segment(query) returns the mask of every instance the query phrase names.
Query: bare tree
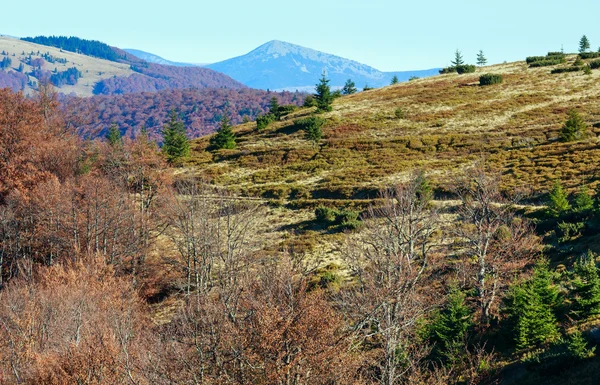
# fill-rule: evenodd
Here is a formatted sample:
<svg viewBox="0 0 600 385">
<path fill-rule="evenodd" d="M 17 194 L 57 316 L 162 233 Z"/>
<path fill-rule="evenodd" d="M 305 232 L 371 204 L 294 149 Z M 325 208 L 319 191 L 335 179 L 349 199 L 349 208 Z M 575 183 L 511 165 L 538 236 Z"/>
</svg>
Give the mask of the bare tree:
<svg viewBox="0 0 600 385">
<path fill-rule="evenodd" d="M 499 187 L 500 175 L 488 172 L 480 165 L 469 171 L 455 183 L 456 193 L 462 202 L 458 210 L 459 223 L 452 227 L 458 251 L 467 260 L 464 266 L 473 280 L 477 293 L 482 324 L 487 325 L 499 293 L 503 288 L 509 278 L 519 273 L 526 264 L 531 262 L 538 251 L 539 241 L 526 221 L 515 216 L 514 205 L 520 197 L 516 196 L 511 199 L 502 194 Z"/>
<path fill-rule="evenodd" d="M 374 376 L 380 384 L 390 385 L 405 382 L 410 374 L 418 370 L 419 362 L 425 352 L 413 344 L 416 322 L 434 302 L 428 297 L 430 288 L 425 284 L 432 258 L 436 239 L 435 233 L 439 228 L 439 215 L 430 203 L 430 194 L 422 174 L 415 174 L 408 183 L 387 190 L 382 193 L 382 207 L 371 207 L 366 218 L 366 233 L 348 247 L 346 255 L 356 280 L 356 286 L 346 299 L 347 311 L 355 321 L 356 344 L 375 344 L 381 353 L 376 363 L 378 370 Z"/>
</svg>

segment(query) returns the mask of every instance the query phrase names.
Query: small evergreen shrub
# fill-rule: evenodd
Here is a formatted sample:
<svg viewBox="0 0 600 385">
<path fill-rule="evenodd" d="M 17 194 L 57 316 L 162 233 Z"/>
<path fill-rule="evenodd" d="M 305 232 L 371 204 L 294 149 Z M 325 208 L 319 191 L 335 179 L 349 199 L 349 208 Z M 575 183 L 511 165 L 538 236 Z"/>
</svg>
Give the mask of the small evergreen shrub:
<svg viewBox="0 0 600 385">
<path fill-rule="evenodd" d="M 559 74 L 564 73 L 577 72 L 583 70 L 583 67 L 582 67 L 576 66 L 578 67 L 571 67 L 557 68 L 552 70 L 551 73 L 552 74 Z"/>
<path fill-rule="evenodd" d="M 402 108 L 396 108 L 395 112 L 394 113 L 396 118 L 399 119 L 403 119 L 405 118 L 405 114 Z"/>
<path fill-rule="evenodd" d="M 503 76 L 498 74 L 485 74 L 481 76 L 480 77 L 480 85 L 483 86 L 497 84 L 501 84 L 503 81 Z"/>
<path fill-rule="evenodd" d="M 563 59 L 549 59 L 541 61 L 537 61 L 530 64 L 529 66 L 530 68 L 541 67 L 552 66 L 560 64 L 563 64 L 565 61 L 564 57 Z"/>
<path fill-rule="evenodd" d="M 591 68 L 588 65 L 584 66 L 584 67 L 583 71 L 585 75 L 591 75 L 592 73 L 592 72 Z"/>
<path fill-rule="evenodd" d="M 340 230 L 352 230 L 357 228 L 360 226 L 359 213 L 355 211 L 343 209 L 341 210 L 334 209 L 323 206 L 320 206 L 315 209 L 315 217 L 317 222 L 328 227 L 335 227 Z"/>
<path fill-rule="evenodd" d="M 275 116 L 273 114 L 269 113 L 270 114 L 263 115 L 259 115 L 256 120 L 257 128 L 259 131 L 264 129 L 267 128 L 269 124 L 275 120 Z"/>
<path fill-rule="evenodd" d="M 465 65 L 460 65 L 456 66 L 456 71 L 458 74 L 473 73 L 476 71 L 476 67 L 477 66 L 473 65 L 463 64 Z"/>
<path fill-rule="evenodd" d="M 600 58 L 600 52 L 584 52 L 579 54 L 579 58 L 582 59 L 589 59 Z"/>
<path fill-rule="evenodd" d="M 320 206 L 315 209 L 315 213 L 316 221 L 323 224 L 329 224 L 334 223 L 336 218 L 337 212 L 337 210 L 328 207 L 322 206 Z"/>
<path fill-rule="evenodd" d="M 456 73 L 457 71 L 457 70 L 456 66 L 450 66 L 452 67 L 447 67 L 440 70 L 439 71 L 440 74 L 445 74 Z"/>
<path fill-rule="evenodd" d="M 316 143 L 321 140 L 322 134 L 322 127 L 325 123 L 325 119 L 321 118 L 317 116 L 313 116 L 305 118 L 294 120 L 294 125 L 299 129 L 305 131 L 305 138 L 312 141 Z"/>
<path fill-rule="evenodd" d="M 581 116 L 575 111 L 573 110 L 569 112 L 569 118 L 565 124 L 562 128 L 560 132 L 560 138 L 562 142 L 568 142 L 580 139 L 584 136 L 587 126 L 585 122 Z"/>
<path fill-rule="evenodd" d="M 600 68 L 600 60 L 596 60 L 588 63 L 590 69 L 596 69 Z"/>
<path fill-rule="evenodd" d="M 585 222 L 578 222 L 572 223 L 566 222 L 562 222 L 558 224 L 558 239 L 559 243 L 563 243 L 567 242 L 573 238 L 577 237 L 581 235 L 582 231 L 585 227 Z"/>
</svg>

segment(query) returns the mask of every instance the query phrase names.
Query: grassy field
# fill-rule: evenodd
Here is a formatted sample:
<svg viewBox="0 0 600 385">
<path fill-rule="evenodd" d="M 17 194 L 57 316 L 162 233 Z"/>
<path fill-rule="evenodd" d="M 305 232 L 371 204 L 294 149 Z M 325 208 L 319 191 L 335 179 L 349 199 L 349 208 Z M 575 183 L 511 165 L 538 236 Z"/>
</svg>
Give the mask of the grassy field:
<svg viewBox="0 0 600 385">
<path fill-rule="evenodd" d="M 131 69 L 129 65 L 96 58 L 67 51 L 52 47 L 35 44 L 4 36 L 0 36 L 0 51 L 6 51 L 12 61 L 12 66 L 14 70 L 19 67 L 20 61 L 24 62 L 26 57 L 30 56 L 35 59 L 47 53 L 56 58 L 67 59 L 67 63 L 46 63 L 43 69 L 50 71 L 56 70 L 60 72 L 75 67 L 82 73 L 82 77 L 75 86 L 66 85 L 61 88 L 61 93 L 68 94 L 74 93 L 79 96 L 92 96 L 95 83 L 103 79 L 118 77 L 128 76 L 134 73 Z M 24 72 L 30 72 L 33 68 L 25 64 Z M 32 92 L 31 87 L 27 87 L 26 93 Z M 38 82 L 36 78 L 31 77 L 31 80 Z"/>
</svg>

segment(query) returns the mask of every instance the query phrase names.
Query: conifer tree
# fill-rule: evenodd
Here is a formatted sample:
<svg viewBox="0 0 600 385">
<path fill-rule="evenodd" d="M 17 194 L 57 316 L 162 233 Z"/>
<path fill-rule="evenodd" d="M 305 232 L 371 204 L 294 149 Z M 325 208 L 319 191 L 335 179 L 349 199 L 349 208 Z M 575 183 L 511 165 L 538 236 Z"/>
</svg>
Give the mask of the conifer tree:
<svg viewBox="0 0 600 385">
<path fill-rule="evenodd" d="M 393 85 L 397 84 L 398 82 L 399 84 L 399 80 L 397 76 L 395 74 L 392 79 L 390 84 Z"/>
<path fill-rule="evenodd" d="M 589 252 L 581 257 L 574 265 L 572 285 L 574 297 L 574 306 L 573 313 L 582 319 L 584 319 L 590 316 L 600 314 L 600 277 L 595 262 L 595 257 L 593 253 Z"/>
<path fill-rule="evenodd" d="M 570 205 L 568 201 L 568 197 L 561 184 L 560 180 L 556 180 L 553 186 L 553 188 L 549 195 L 550 199 L 547 209 L 548 213 L 554 217 L 558 217 L 570 209 Z"/>
<path fill-rule="evenodd" d="M 477 64 L 480 66 L 485 66 L 487 63 L 487 59 L 484 54 L 482 50 L 481 49 L 477 55 Z"/>
<path fill-rule="evenodd" d="M 281 116 L 280 106 L 276 97 L 274 96 L 273 96 L 270 101 L 269 106 L 269 113 L 273 115 L 276 120 L 279 120 Z"/>
<path fill-rule="evenodd" d="M 556 318 L 553 311 L 558 302 L 558 290 L 554 284 L 551 274 L 546 265 L 537 265 L 533 277 L 529 280 L 511 287 L 506 300 L 508 314 L 513 326 L 517 349 L 522 350 L 555 340 L 559 337 Z"/>
<path fill-rule="evenodd" d="M 235 136 L 233 132 L 228 112 L 225 112 L 221 120 L 219 128 L 214 136 L 210 140 L 210 145 L 215 149 L 235 149 L 236 145 Z"/>
<path fill-rule="evenodd" d="M 455 52 L 455 57 L 453 61 L 451 61 L 452 65 L 455 66 L 459 66 L 464 64 L 464 60 L 461 52 L 457 49 Z"/>
<path fill-rule="evenodd" d="M 108 131 L 107 138 L 108 143 L 113 147 L 122 145 L 123 143 L 122 136 L 120 131 L 117 125 L 113 123 L 110 127 Z"/>
<path fill-rule="evenodd" d="M 190 146 L 185 127 L 183 122 L 179 118 L 173 109 L 170 114 L 170 120 L 164 127 L 162 132 L 163 136 L 163 146 L 162 150 L 169 162 L 174 163 L 182 160 L 186 158 L 190 155 Z"/>
<path fill-rule="evenodd" d="M 342 94 L 346 95 L 350 95 L 356 93 L 357 91 L 357 89 L 354 82 L 350 79 L 348 79 L 342 89 Z"/>
<path fill-rule="evenodd" d="M 331 91 L 329 84 L 330 80 L 326 78 L 325 72 L 323 72 L 322 77 L 319 82 L 316 86 L 316 90 L 315 99 L 318 112 L 327 112 L 332 110 L 333 97 Z"/>
<path fill-rule="evenodd" d="M 561 141 L 566 142 L 577 140 L 582 138 L 587 128 L 585 121 L 583 119 L 574 109 L 568 112 L 569 118 L 565 123 L 560 132 L 560 137 Z"/>
<path fill-rule="evenodd" d="M 572 357 L 579 359 L 584 359 L 589 358 L 593 356 L 596 349 L 596 347 L 588 348 L 587 342 L 580 331 L 578 330 L 571 334 L 568 341 L 567 348 Z"/>
<path fill-rule="evenodd" d="M 579 212 L 583 212 L 592 209 L 594 205 L 594 201 L 589 193 L 589 189 L 583 184 L 579 189 L 575 197 L 574 206 L 575 211 Z"/>
<path fill-rule="evenodd" d="M 591 45 L 589 40 L 586 35 L 583 35 L 579 43 L 579 52 L 582 53 L 583 53 L 590 49 Z"/>
<path fill-rule="evenodd" d="M 468 331 L 472 325 L 472 313 L 465 302 L 466 294 L 455 288 L 449 292 L 444 308 L 440 311 L 434 314 L 433 319 L 429 327 L 428 334 L 429 340 L 433 345 L 432 358 L 443 361 L 450 364 L 459 358 L 464 350 Z"/>
</svg>

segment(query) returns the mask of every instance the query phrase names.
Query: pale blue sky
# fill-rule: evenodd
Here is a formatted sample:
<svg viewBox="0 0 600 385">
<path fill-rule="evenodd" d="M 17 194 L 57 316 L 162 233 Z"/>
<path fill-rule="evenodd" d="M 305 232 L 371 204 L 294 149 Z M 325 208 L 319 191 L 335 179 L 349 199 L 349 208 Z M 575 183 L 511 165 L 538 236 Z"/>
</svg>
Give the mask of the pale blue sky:
<svg viewBox="0 0 600 385">
<path fill-rule="evenodd" d="M 69 35 L 98 40 L 123 48 L 135 48 L 157 54 L 173 61 L 196 62 L 214 62 L 241 55 L 270 40 L 282 40 L 356 60 L 384 71 L 422 69 L 448 65 L 455 49 L 460 48 L 468 62 L 474 62 L 477 51 L 483 49 L 491 63 L 522 60 L 525 56 L 560 50 L 563 44 L 566 51 L 576 51 L 579 38 L 585 33 L 591 41 L 593 51 L 600 47 L 600 31 L 598 27 L 600 1 L 586 0 L 503 0 L 414 1 L 382 0 L 301 0 L 293 2 L 278 0 L 193 1 L 175 0 L 157 2 L 149 1 L 108 0 L 96 2 L 68 0 L 7 1 L 2 7 L 0 33 L 16 36 L 53 35 Z"/>
</svg>

